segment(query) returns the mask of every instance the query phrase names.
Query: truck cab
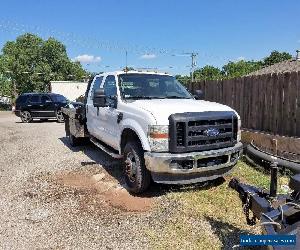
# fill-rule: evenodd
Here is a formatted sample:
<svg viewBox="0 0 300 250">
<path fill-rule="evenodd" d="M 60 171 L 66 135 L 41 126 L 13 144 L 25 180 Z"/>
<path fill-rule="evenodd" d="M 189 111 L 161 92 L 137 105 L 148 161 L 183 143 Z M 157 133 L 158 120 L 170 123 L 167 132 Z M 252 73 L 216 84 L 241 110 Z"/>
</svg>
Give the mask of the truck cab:
<svg viewBox="0 0 300 250">
<path fill-rule="evenodd" d="M 123 159 L 125 179 L 129 192 L 140 193 L 148 188 L 152 180 L 159 183 L 176 184 L 184 184 L 200 182 L 214 179 L 228 174 L 239 159 L 242 146 L 240 139 L 240 119 L 238 114 L 230 107 L 216 103 L 198 100 L 192 95 L 172 75 L 154 72 L 133 71 L 118 71 L 96 75 L 89 85 L 86 93 L 84 110 L 79 123 L 84 126 L 84 134 L 73 130 L 79 126 L 70 125 L 77 116 L 63 111 L 66 115 L 66 130 L 71 142 L 75 142 L 80 136 L 89 137 L 91 141 L 114 157 Z"/>
</svg>

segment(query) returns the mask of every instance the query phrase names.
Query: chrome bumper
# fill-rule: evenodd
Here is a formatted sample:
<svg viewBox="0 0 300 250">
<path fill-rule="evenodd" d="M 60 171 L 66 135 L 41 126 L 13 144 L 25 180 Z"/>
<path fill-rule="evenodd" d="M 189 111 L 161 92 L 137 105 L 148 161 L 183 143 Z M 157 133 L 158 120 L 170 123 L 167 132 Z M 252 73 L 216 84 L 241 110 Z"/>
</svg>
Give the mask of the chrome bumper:
<svg viewBox="0 0 300 250">
<path fill-rule="evenodd" d="M 194 152 L 178 154 L 167 153 L 163 153 L 145 152 L 144 155 L 146 167 L 151 173 L 154 181 L 159 183 L 182 184 L 200 182 L 218 178 L 219 177 L 223 176 L 230 171 L 237 162 L 241 154 L 242 147 L 242 143 L 238 142 L 234 147 L 220 149 L 200 152 Z M 211 163 L 206 166 L 198 167 L 198 160 L 204 159 L 211 158 L 212 162 L 219 156 L 227 156 L 226 160 L 220 164 L 214 165 Z M 188 169 L 178 168 L 175 166 L 174 168 L 174 162 L 180 162 L 183 161 L 192 161 L 192 167 Z"/>
</svg>

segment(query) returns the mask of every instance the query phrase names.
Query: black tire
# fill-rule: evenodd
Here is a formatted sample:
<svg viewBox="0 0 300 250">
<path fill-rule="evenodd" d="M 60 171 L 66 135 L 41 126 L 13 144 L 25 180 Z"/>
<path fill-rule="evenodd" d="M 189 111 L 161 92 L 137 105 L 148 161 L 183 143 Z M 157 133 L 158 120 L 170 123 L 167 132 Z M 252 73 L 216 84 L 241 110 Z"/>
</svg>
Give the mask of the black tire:
<svg viewBox="0 0 300 250">
<path fill-rule="evenodd" d="M 80 144 L 79 138 L 77 138 L 73 135 L 71 133 L 68 137 L 69 141 L 69 144 L 73 147 L 79 146 Z"/>
<path fill-rule="evenodd" d="M 138 142 L 130 141 L 125 145 L 124 150 L 124 172 L 125 180 L 127 187 L 128 191 L 136 194 L 141 193 L 148 189 L 150 185 L 151 181 L 151 176 L 150 172 L 146 169 L 143 150 L 141 144 Z"/>
<path fill-rule="evenodd" d="M 64 118 L 63 114 L 61 110 L 57 110 L 56 113 L 56 118 L 58 123 L 63 123 L 64 122 Z"/>
<path fill-rule="evenodd" d="M 23 123 L 29 123 L 33 120 L 30 112 L 28 111 L 21 111 L 20 117 Z"/>
</svg>

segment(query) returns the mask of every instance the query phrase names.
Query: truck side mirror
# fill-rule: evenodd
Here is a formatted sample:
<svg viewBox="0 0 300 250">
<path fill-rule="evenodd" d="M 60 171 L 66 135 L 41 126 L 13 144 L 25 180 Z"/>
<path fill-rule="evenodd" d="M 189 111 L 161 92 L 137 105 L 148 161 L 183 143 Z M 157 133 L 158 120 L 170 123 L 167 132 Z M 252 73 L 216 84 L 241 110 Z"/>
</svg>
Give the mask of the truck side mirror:
<svg viewBox="0 0 300 250">
<path fill-rule="evenodd" d="M 99 88 L 94 91 L 93 102 L 94 107 L 105 107 L 107 106 L 106 102 L 106 98 L 105 93 L 103 88 Z"/>
<path fill-rule="evenodd" d="M 199 89 L 195 91 L 195 95 L 194 96 L 196 100 L 202 100 L 204 97 L 204 92 L 201 90 Z"/>
</svg>

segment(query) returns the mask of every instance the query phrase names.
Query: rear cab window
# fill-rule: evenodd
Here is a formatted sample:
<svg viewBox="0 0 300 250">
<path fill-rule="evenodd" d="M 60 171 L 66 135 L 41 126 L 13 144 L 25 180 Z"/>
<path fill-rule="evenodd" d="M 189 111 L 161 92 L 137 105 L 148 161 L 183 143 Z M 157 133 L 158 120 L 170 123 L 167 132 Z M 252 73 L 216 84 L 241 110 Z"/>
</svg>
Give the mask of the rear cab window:
<svg viewBox="0 0 300 250">
<path fill-rule="evenodd" d="M 99 89 L 103 79 L 103 76 L 98 76 L 100 77 L 96 77 L 96 80 L 95 78 L 94 83 L 90 93 L 90 99 L 93 99 L 94 93 L 95 90 L 98 89 Z"/>
</svg>

